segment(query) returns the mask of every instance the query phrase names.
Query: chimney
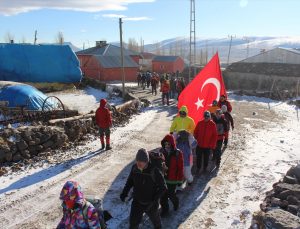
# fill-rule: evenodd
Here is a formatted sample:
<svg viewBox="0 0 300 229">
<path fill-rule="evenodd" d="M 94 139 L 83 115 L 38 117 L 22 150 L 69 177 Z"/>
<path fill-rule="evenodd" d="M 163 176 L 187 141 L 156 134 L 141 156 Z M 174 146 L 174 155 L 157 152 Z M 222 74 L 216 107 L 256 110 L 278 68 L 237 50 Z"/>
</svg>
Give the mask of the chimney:
<svg viewBox="0 0 300 229">
<path fill-rule="evenodd" d="M 96 47 L 103 47 L 107 45 L 106 41 L 96 41 Z"/>
</svg>

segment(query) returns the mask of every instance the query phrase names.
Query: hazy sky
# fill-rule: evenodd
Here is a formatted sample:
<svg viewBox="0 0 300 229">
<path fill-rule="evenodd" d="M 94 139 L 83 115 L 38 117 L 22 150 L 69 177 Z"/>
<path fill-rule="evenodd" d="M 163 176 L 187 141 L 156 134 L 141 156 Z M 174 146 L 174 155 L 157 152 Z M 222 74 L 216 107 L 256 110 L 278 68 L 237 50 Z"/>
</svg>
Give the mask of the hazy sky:
<svg viewBox="0 0 300 229">
<path fill-rule="evenodd" d="M 4 42 L 8 33 L 14 36 L 15 42 L 27 41 L 25 42 L 33 42 L 35 29 L 38 31 L 38 42 L 55 42 L 59 30 L 63 33 L 66 41 L 70 41 L 81 48 L 83 43 L 87 46 L 94 46 L 95 40 L 106 40 L 110 42 L 119 41 L 119 32 L 118 17 L 124 17 L 123 38 L 125 42 L 130 38 L 134 38 L 138 41 L 142 38 L 145 44 L 176 37 L 189 36 L 190 10 L 190 0 L 0 0 L 0 42 Z M 217 38 L 226 37 L 230 34 L 238 36 L 300 36 L 300 18 L 299 14 L 300 0 L 196 0 L 196 37 Z"/>
</svg>

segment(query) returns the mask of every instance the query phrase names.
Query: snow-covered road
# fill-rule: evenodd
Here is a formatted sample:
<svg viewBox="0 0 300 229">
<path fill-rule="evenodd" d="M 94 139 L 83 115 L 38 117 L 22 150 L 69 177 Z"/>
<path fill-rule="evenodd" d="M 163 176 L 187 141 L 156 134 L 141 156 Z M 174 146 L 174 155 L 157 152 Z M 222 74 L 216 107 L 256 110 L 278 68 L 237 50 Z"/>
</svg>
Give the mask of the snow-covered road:
<svg viewBox="0 0 300 229">
<path fill-rule="evenodd" d="M 240 97 L 235 96 L 234 109 L 233 113 L 236 124 L 229 147 L 222 156 L 221 169 L 216 176 L 200 176 L 190 190 L 185 191 L 179 195 L 181 202 L 180 208 L 176 213 L 172 211 L 170 217 L 163 220 L 163 228 L 249 228 L 251 220 L 251 212 L 259 209 L 259 204 L 264 198 L 264 192 L 270 189 L 273 183 L 280 179 L 289 167 L 300 161 L 299 151 L 300 147 L 300 129 L 295 112 L 290 106 L 271 104 L 271 110 L 268 109 L 267 103 L 256 98 Z M 57 165 L 46 165 L 42 168 L 32 169 L 22 173 L 0 177 L 0 228 L 54 228 L 58 222 L 61 216 L 59 193 L 65 181 L 70 179 L 77 180 L 81 185 L 85 194 L 96 195 L 103 198 L 105 208 L 109 210 L 114 217 L 109 223 L 109 228 L 126 228 L 131 204 L 119 201 L 119 195 L 128 175 L 131 164 L 135 156 L 136 151 L 141 147 L 148 149 L 159 147 L 160 141 L 168 131 L 173 115 L 177 112 L 175 107 L 163 107 L 155 105 L 139 115 L 134 117 L 127 126 L 118 128 L 112 135 L 113 150 L 106 152 L 98 152 L 100 145 L 97 139 L 80 149 L 85 152 L 79 159 Z M 146 222 L 142 228 L 148 228 L 150 223 Z"/>
</svg>

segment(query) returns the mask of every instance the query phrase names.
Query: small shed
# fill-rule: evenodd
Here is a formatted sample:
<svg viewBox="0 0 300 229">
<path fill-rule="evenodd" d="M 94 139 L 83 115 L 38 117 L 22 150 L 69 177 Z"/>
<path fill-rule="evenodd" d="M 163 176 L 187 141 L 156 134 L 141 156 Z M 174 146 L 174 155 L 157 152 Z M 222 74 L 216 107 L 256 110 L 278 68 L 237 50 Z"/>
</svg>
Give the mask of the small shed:
<svg viewBox="0 0 300 229">
<path fill-rule="evenodd" d="M 96 42 L 96 46 L 91 48 L 80 51 L 76 53 L 80 61 L 80 66 L 84 76 L 102 81 L 118 81 L 122 80 L 122 71 L 121 52 L 120 47 L 102 41 L 100 42 Z M 138 72 L 139 66 L 136 61 L 138 54 L 124 48 L 124 63 L 125 81 L 136 81 Z"/>
<path fill-rule="evenodd" d="M 184 63 L 183 59 L 179 56 L 155 56 L 152 61 L 152 71 L 159 73 L 169 73 L 182 72 L 184 69 Z"/>
</svg>

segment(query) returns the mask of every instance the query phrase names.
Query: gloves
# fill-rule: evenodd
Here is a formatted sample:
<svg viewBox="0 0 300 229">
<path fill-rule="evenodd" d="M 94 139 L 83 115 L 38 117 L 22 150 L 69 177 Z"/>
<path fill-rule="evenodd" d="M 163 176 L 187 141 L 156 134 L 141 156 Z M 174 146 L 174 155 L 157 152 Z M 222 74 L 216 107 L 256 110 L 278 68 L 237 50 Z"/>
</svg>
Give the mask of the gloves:
<svg viewBox="0 0 300 229">
<path fill-rule="evenodd" d="M 125 202 L 125 197 L 126 199 L 127 195 L 123 193 L 121 193 L 120 196 L 121 201 L 124 202 Z"/>
</svg>

